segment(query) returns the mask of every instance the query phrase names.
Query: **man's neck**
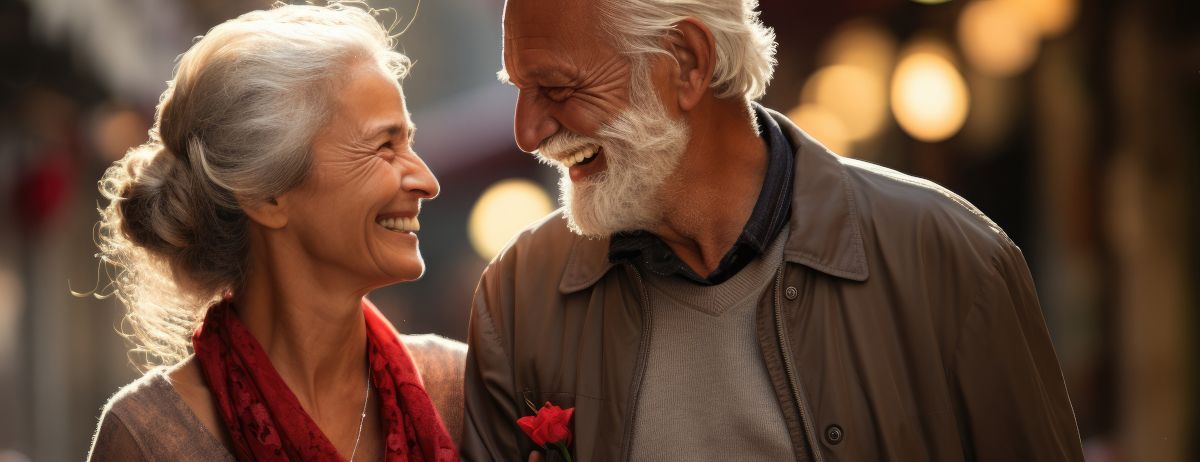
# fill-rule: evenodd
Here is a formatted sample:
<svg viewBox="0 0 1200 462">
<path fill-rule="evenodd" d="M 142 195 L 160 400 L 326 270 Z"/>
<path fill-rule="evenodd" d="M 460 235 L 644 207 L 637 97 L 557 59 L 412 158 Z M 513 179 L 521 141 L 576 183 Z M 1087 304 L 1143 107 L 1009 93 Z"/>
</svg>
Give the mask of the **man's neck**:
<svg viewBox="0 0 1200 462">
<path fill-rule="evenodd" d="M 661 200 L 668 205 L 662 224 L 651 231 L 666 243 L 677 256 L 695 272 L 702 276 L 710 274 L 719 266 L 721 260 L 737 241 L 752 212 L 762 187 L 768 163 L 766 145 L 751 122 L 751 116 L 744 102 L 732 99 L 713 99 L 687 115 L 692 135 L 687 151 L 677 171 L 663 187 Z"/>
<path fill-rule="evenodd" d="M 361 395 L 366 365 L 366 329 L 360 301 L 367 291 L 343 287 L 316 271 L 317 265 L 287 243 L 277 241 L 267 244 L 265 239 L 256 239 L 261 245 L 252 246 L 251 264 L 244 287 L 235 296 L 235 305 L 242 321 L 266 352 L 276 370 L 309 413 L 318 419 L 324 405 L 316 400 L 316 396 L 335 397 L 351 394 Z"/>
</svg>

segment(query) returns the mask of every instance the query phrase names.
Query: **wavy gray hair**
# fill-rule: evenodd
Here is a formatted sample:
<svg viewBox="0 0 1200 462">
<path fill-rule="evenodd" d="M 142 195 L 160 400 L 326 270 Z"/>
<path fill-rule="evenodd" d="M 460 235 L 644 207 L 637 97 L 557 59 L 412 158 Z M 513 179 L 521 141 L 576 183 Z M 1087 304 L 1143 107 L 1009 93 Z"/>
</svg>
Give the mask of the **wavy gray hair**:
<svg viewBox="0 0 1200 462">
<path fill-rule="evenodd" d="M 718 97 L 730 97 L 741 94 L 748 100 L 757 100 L 763 96 L 774 72 L 776 43 L 774 32 L 760 23 L 757 0 L 604 0 L 600 10 L 614 33 L 619 48 L 631 54 L 668 53 L 660 45 L 659 40 L 671 31 L 676 23 L 690 17 L 696 18 L 708 26 L 716 43 L 716 61 L 712 86 Z"/>
<path fill-rule="evenodd" d="M 202 319 L 208 305 L 242 285 L 248 258 L 248 220 L 238 203 L 267 200 L 300 184 L 310 172 L 312 139 L 331 116 L 334 92 L 348 69 L 360 63 L 372 64 L 399 80 L 408 72 L 409 59 L 393 50 L 394 38 L 377 20 L 378 11 L 356 5 L 277 5 L 271 9 L 251 12 L 214 27 L 181 56 L 174 77 L 161 97 L 147 143 L 130 151 L 108 169 L 98 185 L 109 203 L 101 209 L 98 241 L 102 261 L 116 269 L 111 288 L 128 309 L 126 324 L 136 352 L 145 353 L 147 363 L 171 363 L 188 355 L 190 335 Z"/>
</svg>

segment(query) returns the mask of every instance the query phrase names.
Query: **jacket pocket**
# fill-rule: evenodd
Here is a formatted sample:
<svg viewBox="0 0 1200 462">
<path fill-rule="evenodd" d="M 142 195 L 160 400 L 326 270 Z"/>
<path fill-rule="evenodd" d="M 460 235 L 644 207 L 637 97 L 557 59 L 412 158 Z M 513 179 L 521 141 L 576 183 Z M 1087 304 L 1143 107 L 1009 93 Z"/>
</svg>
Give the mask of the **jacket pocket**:
<svg viewBox="0 0 1200 462">
<path fill-rule="evenodd" d="M 576 394 L 569 392 L 541 392 L 530 389 L 526 389 L 521 394 L 523 402 L 521 415 L 531 415 L 535 414 L 537 410 L 547 403 L 557 406 L 564 409 L 576 407 Z"/>
</svg>

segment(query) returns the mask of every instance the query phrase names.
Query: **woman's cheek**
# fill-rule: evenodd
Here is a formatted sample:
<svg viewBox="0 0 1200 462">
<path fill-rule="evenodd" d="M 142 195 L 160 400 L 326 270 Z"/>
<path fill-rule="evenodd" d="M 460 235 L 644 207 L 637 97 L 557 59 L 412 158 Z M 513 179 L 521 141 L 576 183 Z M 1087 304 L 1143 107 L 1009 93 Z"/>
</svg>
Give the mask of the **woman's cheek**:
<svg viewBox="0 0 1200 462">
<path fill-rule="evenodd" d="M 379 184 L 382 189 L 395 192 L 399 189 L 403 172 L 392 163 L 381 160 L 381 167 L 376 174 L 378 178 L 373 180 Z"/>
</svg>

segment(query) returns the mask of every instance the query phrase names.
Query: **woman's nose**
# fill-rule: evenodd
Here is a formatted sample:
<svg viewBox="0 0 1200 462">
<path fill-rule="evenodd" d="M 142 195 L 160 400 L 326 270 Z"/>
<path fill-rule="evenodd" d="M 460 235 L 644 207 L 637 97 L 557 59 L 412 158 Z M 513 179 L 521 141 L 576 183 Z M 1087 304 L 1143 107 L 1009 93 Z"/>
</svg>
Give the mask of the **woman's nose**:
<svg viewBox="0 0 1200 462">
<path fill-rule="evenodd" d="M 440 185 L 437 179 L 420 156 L 412 156 L 416 161 L 412 164 L 413 168 L 402 176 L 401 188 L 406 191 L 414 194 L 423 199 L 434 199 L 440 194 Z"/>
</svg>

